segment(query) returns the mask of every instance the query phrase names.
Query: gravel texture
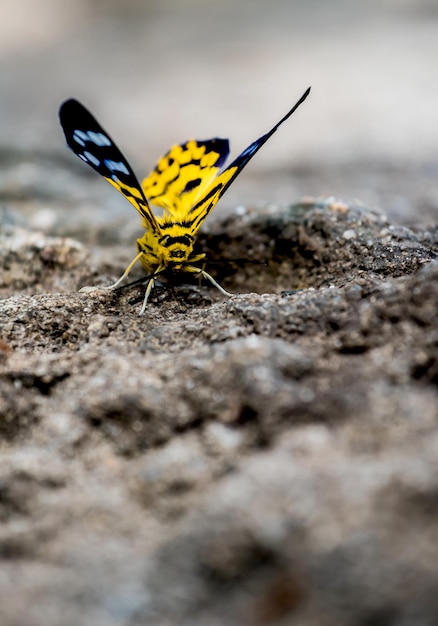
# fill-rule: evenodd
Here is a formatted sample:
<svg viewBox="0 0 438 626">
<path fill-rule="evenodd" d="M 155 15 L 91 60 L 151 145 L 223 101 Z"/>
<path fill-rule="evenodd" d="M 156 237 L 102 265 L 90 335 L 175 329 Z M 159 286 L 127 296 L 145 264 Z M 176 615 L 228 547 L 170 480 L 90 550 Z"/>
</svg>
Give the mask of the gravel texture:
<svg viewBox="0 0 438 626">
<path fill-rule="evenodd" d="M 248 258 L 248 263 L 212 263 L 210 271 L 235 295 L 226 299 L 212 287 L 172 280 L 155 288 L 144 316 L 138 316 L 144 286 L 138 285 L 116 292 L 101 289 L 121 270 L 114 247 L 99 255 L 73 239 L 53 237 L 5 226 L 1 245 L 2 279 L 0 366 L 0 433 L 3 440 L 0 461 L 0 623 L 9 626 L 33 624 L 76 626 L 201 625 L 433 625 L 437 614 L 438 527 L 436 522 L 438 466 L 438 271 L 436 233 L 394 226 L 379 212 L 329 199 L 307 199 L 282 209 L 273 207 L 260 212 L 238 210 L 207 228 L 198 242 L 211 260 Z M 87 282 L 97 287 L 76 291 Z"/>
</svg>

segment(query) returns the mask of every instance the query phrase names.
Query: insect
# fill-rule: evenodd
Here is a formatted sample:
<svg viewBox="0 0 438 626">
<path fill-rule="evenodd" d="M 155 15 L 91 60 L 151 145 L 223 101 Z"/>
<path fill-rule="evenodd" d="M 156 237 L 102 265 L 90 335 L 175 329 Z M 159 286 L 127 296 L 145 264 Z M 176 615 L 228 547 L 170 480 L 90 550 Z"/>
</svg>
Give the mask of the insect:
<svg viewBox="0 0 438 626">
<path fill-rule="evenodd" d="M 145 232 L 137 241 L 137 254 L 122 275 L 110 288 L 116 288 L 128 275 L 138 260 L 146 271 L 147 286 L 140 315 L 144 313 L 148 299 L 157 277 L 167 272 L 186 272 L 199 275 L 208 280 L 225 295 L 233 295 L 226 291 L 201 266 L 206 254 L 194 252 L 195 237 L 201 225 L 230 185 L 260 148 L 306 99 L 310 91 L 309 87 L 286 115 L 268 132 L 252 143 L 227 167 L 223 167 L 229 153 L 229 143 L 227 139 L 217 138 L 201 141 L 191 139 L 185 143 L 173 146 L 158 162 L 153 171 L 144 179 L 140 185 L 130 165 L 114 142 L 89 111 L 75 99 L 66 100 L 59 110 L 60 121 L 68 145 L 74 153 L 95 170 L 128 199 L 141 216 Z M 164 209 L 162 215 L 155 215 L 151 209 L 151 204 Z"/>
</svg>

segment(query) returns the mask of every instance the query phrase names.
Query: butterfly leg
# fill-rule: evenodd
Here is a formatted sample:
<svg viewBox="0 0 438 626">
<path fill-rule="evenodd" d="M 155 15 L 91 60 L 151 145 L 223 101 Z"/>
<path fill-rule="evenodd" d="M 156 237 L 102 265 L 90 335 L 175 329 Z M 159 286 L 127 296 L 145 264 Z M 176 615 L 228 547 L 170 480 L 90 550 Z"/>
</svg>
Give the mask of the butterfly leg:
<svg viewBox="0 0 438 626">
<path fill-rule="evenodd" d="M 153 288 L 155 283 L 155 279 L 152 277 L 148 281 L 143 302 L 141 309 L 139 313 L 140 317 L 145 312 L 149 296 Z"/>
<path fill-rule="evenodd" d="M 128 276 L 136 262 L 139 260 L 143 253 L 141 250 L 136 256 L 129 264 L 125 271 L 124 272 L 116 282 L 108 286 L 103 287 L 103 289 L 114 289 L 119 286 L 120 283 Z"/>
<path fill-rule="evenodd" d="M 208 280 L 223 294 L 227 296 L 235 295 L 227 291 L 217 283 L 213 277 L 204 270 L 193 266 L 184 266 L 184 271 L 186 271 L 194 273 L 199 274 L 204 278 Z"/>
</svg>

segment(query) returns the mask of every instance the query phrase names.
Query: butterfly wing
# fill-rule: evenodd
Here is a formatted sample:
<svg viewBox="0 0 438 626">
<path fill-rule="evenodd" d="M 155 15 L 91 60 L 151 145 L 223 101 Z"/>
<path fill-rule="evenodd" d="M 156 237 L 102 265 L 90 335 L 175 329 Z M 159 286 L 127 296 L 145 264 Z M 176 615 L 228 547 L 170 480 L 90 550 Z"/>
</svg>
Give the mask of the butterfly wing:
<svg viewBox="0 0 438 626">
<path fill-rule="evenodd" d="M 216 177 L 227 158 L 229 153 L 229 145 L 226 139 L 215 138 L 203 141 L 190 140 L 183 144 L 173 146 L 158 162 L 154 170 L 142 181 L 142 187 L 144 194 L 152 204 L 164 208 L 177 220 L 183 219 Z"/>
<path fill-rule="evenodd" d="M 67 144 L 73 152 L 102 176 L 130 201 L 145 221 L 145 226 L 158 233 L 160 229 L 146 199 L 139 183 L 129 164 L 116 145 L 87 109 L 75 99 L 70 99 L 62 104 L 59 112 L 60 122 L 66 138 Z"/>
<path fill-rule="evenodd" d="M 208 215 L 231 184 L 251 159 L 285 121 L 289 118 L 304 101 L 310 93 L 310 86 L 303 95 L 286 115 L 267 133 L 252 143 L 221 173 L 216 177 L 204 191 L 202 195 L 187 213 L 186 221 L 190 226 L 190 233 L 194 235 Z"/>
</svg>

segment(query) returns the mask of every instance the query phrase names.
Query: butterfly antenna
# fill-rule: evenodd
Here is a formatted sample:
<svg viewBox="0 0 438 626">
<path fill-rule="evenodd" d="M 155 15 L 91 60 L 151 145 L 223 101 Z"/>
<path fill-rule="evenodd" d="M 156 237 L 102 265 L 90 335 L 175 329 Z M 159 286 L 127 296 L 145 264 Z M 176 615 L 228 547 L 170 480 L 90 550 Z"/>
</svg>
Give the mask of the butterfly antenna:
<svg viewBox="0 0 438 626">
<path fill-rule="evenodd" d="M 166 270 L 160 270 L 162 271 L 152 273 L 152 274 L 145 276 L 139 278 L 124 285 L 118 287 L 113 290 L 117 292 L 122 291 L 130 287 L 141 284 L 154 279 L 161 274 Z"/>
</svg>

